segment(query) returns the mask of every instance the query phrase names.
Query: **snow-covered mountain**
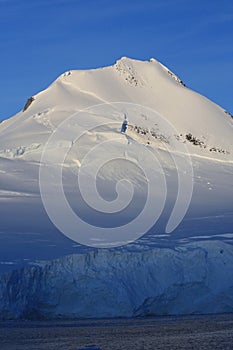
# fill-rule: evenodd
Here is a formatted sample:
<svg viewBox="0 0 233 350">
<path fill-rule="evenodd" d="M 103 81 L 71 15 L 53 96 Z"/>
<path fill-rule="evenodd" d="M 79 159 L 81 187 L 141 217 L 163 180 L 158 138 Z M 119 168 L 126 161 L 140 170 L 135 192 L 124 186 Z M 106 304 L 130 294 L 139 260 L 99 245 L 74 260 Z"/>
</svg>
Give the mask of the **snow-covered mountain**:
<svg viewBox="0 0 233 350">
<path fill-rule="evenodd" d="M 0 266 L 2 272 L 10 271 L 0 279 L 1 309 L 7 317 L 25 315 L 33 310 L 39 314 L 53 314 L 84 316 L 126 316 L 165 313 L 214 312 L 233 311 L 232 253 L 233 225 L 233 145 L 232 141 L 233 119 L 226 111 L 204 97 L 191 90 L 173 73 L 154 59 L 144 62 L 123 57 L 112 66 L 88 71 L 69 71 L 63 74 L 45 90 L 30 98 L 21 112 L 0 124 L 0 187 L 1 225 Z M 93 248 L 107 246 L 108 232 L 112 232 L 111 241 L 113 248 L 106 252 Z M 120 129 L 125 113 L 129 123 L 126 134 L 121 134 Z M 61 175 L 66 202 L 60 192 L 59 174 Z M 96 305 L 97 299 L 101 301 L 98 310 L 88 305 Z M 127 225 L 135 218 L 140 218 L 132 227 Z M 65 209 L 67 204 L 72 209 L 66 217 Z M 22 266 L 23 270 L 16 272 L 11 271 Z M 81 190 L 77 185 L 77 177 L 81 182 Z M 50 300 L 56 300 L 56 306 L 50 304 Z M 109 278 L 117 272 L 117 279 Z M 73 221 L 78 215 L 82 220 Z M 131 183 L 121 181 L 127 178 Z M 87 223 L 93 225 L 90 230 Z"/>
</svg>

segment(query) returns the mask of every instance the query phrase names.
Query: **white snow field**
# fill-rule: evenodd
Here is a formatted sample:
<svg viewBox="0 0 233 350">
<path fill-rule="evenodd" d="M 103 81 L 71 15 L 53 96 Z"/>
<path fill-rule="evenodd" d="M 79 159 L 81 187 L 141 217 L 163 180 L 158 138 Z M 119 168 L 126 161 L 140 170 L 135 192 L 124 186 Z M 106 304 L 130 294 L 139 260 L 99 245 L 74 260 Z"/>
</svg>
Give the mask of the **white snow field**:
<svg viewBox="0 0 233 350">
<path fill-rule="evenodd" d="M 88 71 L 70 71 L 63 74 L 45 90 L 34 96 L 20 113 L 0 124 L 0 272 L 0 318 L 32 317 L 109 317 L 177 314 L 233 312 L 233 140 L 233 117 L 214 103 L 186 87 L 178 77 L 154 59 L 143 62 L 123 57 L 112 66 Z M 126 134 L 120 132 L 125 113 L 129 122 Z M 58 177 L 59 169 L 66 201 L 63 200 Z M 73 209 L 67 213 L 67 206 Z"/>
</svg>

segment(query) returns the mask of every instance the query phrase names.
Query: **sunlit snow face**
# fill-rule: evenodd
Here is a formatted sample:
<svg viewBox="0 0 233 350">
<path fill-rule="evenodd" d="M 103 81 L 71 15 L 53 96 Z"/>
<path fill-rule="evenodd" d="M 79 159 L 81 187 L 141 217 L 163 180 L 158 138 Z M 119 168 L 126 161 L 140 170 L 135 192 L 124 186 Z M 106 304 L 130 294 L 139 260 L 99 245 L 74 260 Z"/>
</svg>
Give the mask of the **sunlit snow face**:
<svg viewBox="0 0 233 350">
<path fill-rule="evenodd" d="M 136 240 L 153 228 L 163 212 L 165 204 L 171 197 L 167 185 L 166 173 L 169 168 L 169 174 L 175 174 L 173 181 L 176 185 L 177 191 L 175 197 L 171 200 L 173 207 L 166 219 L 166 233 L 171 233 L 181 222 L 189 206 L 193 188 L 193 173 L 192 164 L 186 145 L 177 139 L 178 133 L 168 120 L 152 109 L 136 104 L 121 102 L 96 105 L 72 115 L 64 120 L 52 134 L 43 150 L 40 168 L 40 191 L 44 206 L 51 220 L 62 233 L 74 241 L 88 246 L 105 248 L 109 248 L 128 244 Z M 121 129 L 125 119 L 127 123 L 127 128 Z"/>
</svg>

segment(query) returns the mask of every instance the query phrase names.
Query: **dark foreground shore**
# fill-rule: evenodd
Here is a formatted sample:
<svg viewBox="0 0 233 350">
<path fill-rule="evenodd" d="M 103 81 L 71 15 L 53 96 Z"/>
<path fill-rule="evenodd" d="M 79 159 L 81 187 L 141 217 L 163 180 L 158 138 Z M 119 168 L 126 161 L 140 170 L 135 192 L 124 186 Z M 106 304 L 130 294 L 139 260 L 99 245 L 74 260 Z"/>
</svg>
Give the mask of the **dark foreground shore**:
<svg viewBox="0 0 233 350">
<path fill-rule="evenodd" d="M 76 350 L 85 348 L 107 350 L 156 350 L 181 349 L 216 350 L 220 349 L 229 350 L 233 350 L 233 314 L 225 315 L 192 316 L 172 317 L 164 317 L 140 319 L 119 319 L 97 320 L 62 320 L 40 321 L 4 321 L 0 322 L 0 350 Z"/>
</svg>

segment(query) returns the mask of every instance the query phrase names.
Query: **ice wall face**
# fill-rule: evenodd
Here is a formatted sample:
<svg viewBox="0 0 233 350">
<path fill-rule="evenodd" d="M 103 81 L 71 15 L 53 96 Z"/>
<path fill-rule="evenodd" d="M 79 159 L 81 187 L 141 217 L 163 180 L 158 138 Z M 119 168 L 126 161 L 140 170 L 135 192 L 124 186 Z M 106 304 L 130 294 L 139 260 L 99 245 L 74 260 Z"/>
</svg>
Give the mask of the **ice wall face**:
<svg viewBox="0 0 233 350">
<path fill-rule="evenodd" d="M 233 312 L 233 254 L 232 247 L 228 244 L 215 241 L 191 244 L 175 249 L 159 249 L 136 253 L 103 250 L 99 250 L 87 254 L 71 255 L 58 260 L 39 264 L 26 269 L 22 269 L 1 277 L 0 282 L 0 310 L 1 318 L 75 317 L 87 318 L 102 317 L 124 317 L 154 315 L 195 314 Z"/>
</svg>

